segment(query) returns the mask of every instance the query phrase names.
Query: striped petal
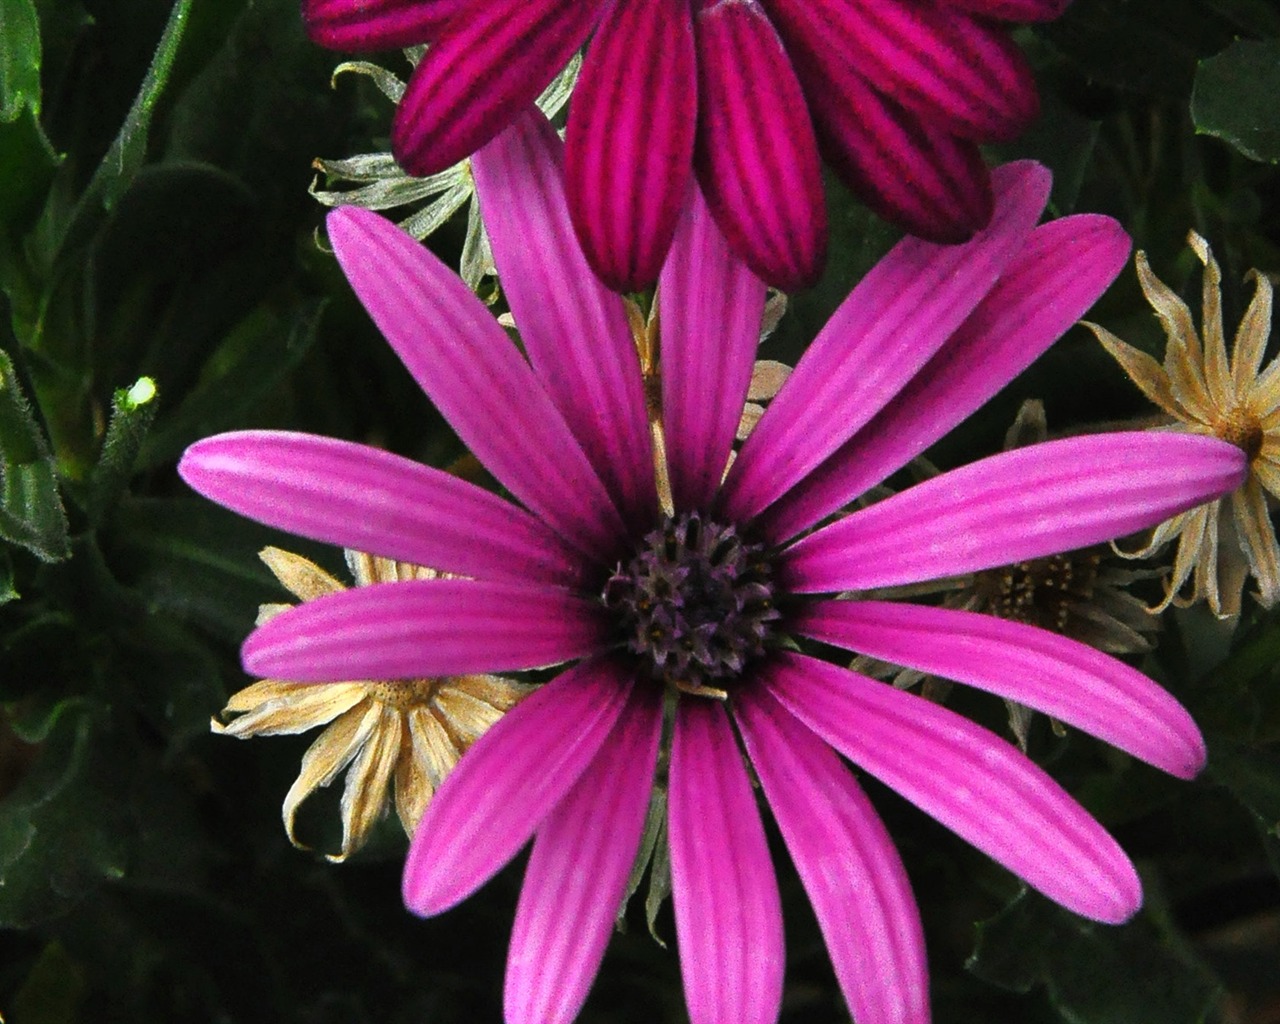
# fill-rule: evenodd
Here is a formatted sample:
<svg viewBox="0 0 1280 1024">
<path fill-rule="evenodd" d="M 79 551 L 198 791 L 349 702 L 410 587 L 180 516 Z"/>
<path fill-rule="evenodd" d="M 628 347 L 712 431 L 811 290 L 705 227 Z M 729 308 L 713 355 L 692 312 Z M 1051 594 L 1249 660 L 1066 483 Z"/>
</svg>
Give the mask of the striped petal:
<svg viewBox="0 0 1280 1024">
<path fill-rule="evenodd" d="M 1187 711 L 1167 692 L 1135 669 L 1086 645 L 1043 629 L 986 615 L 943 608 L 871 601 L 826 601 L 805 609 L 794 626 L 799 633 L 867 656 L 971 685 L 1030 707 L 1103 740 L 1179 778 L 1191 778 L 1202 769 L 1206 756 L 1202 736 Z"/>
<path fill-rule="evenodd" d="M 941 131 L 977 142 L 1008 141 L 1020 134 L 1038 114 L 1038 99 L 1031 71 L 1023 54 L 1002 28 L 955 13 L 944 6 L 903 0 L 769 0 L 800 32 L 820 30 L 821 36 L 808 42 L 808 49 L 820 46 L 843 57 L 880 92 L 895 100 Z"/>
<path fill-rule="evenodd" d="M 450 18 L 470 5 L 475 6 L 474 0 L 302 0 L 302 19 L 308 35 L 317 44 L 331 49 L 351 51 L 371 51 L 409 47 L 434 39 Z"/>
<path fill-rule="evenodd" d="M 358 208 L 345 207 L 329 213 L 326 224 L 337 258 L 362 303 L 405 365 L 471 451 L 513 495 L 575 546 L 592 553 L 611 552 L 625 527 L 602 482 L 538 380 L 489 311 L 452 270 L 411 237 L 380 216 Z"/>
<path fill-rule="evenodd" d="M 878 92 L 851 67 L 817 70 L 798 63 L 823 156 L 850 189 L 879 216 L 918 237 L 940 243 L 965 242 L 991 221 L 994 203 L 991 178 L 977 143 L 954 137 Z"/>
<path fill-rule="evenodd" d="M 495 262 L 520 335 L 536 374 L 616 503 L 633 519 L 651 520 L 658 507 L 640 364 L 621 299 L 599 283 L 584 258 L 571 226 L 564 190 L 563 145 L 544 115 L 532 108 L 472 158 L 472 167 Z"/>
<path fill-rule="evenodd" d="M 751 380 L 765 298 L 765 286 L 729 248 L 696 188 L 662 272 L 659 293 L 662 405 L 671 487 L 677 509 L 706 509 L 720 485 Z"/>
<path fill-rule="evenodd" d="M 254 675 L 311 682 L 428 677 L 528 669 L 552 665 L 593 652 L 602 645 L 602 629 L 596 604 L 562 589 L 530 584 L 496 583 L 455 579 L 408 580 L 355 588 L 307 602 L 271 618 L 247 637 L 241 652 L 246 672 Z"/>
<path fill-rule="evenodd" d="M 692 1024 L 775 1024 L 780 1008 L 784 958 L 780 896 L 761 821 L 749 779 L 724 708 L 708 700 L 681 700 L 677 714 L 671 757 L 668 820 L 675 919 L 686 1002 Z"/>
<path fill-rule="evenodd" d="M 1129 239 L 1118 223 L 1108 217 L 1086 214 L 1056 220 L 1036 228 L 995 285 L 950 339 L 884 409 L 812 473 L 764 513 L 761 528 L 774 542 L 789 538 L 854 499 L 917 456 L 980 407 L 1035 360 L 1089 308 L 1121 270 L 1129 252 Z"/>
<path fill-rule="evenodd" d="M 487 0 L 475 2 L 434 41 L 414 71 L 393 123 L 392 143 L 397 162 L 412 175 L 423 176 L 440 171 L 473 154 L 529 106 L 582 44 L 601 14 L 603 0 Z"/>
<path fill-rule="evenodd" d="M 508 1024 L 570 1024 L 577 1015 L 595 976 L 616 921 L 643 830 L 651 790 L 662 723 L 662 703 L 651 694 L 635 693 L 590 765 L 538 829 L 519 900 L 508 957 L 505 992 L 505 1018 Z"/>
<path fill-rule="evenodd" d="M 811 902 L 853 1019 L 860 1024 L 927 1024 L 929 1018 L 927 966 L 920 918 L 902 862 L 886 829 L 850 772 L 832 750 L 771 697 L 763 684 L 735 699 L 734 713 L 755 770 Z"/>
<path fill-rule="evenodd" d="M 1084 547 L 1135 532 L 1236 488 L 1246 472 L 1244 453 L 1230 444 L 1201 436 L 1135 432 L 1120 432 L 1048 442 L 998 454 L 933 478 L 849 516 L 799 541 L 785 553 L 784 571 L 790 590 L 813 593 L 889 586 L 942 578 Z"/>
<path fill-rule="evenodd" d="M 188 448 L 179 465 L 179 473 L 193 489 L 245 516 L 308 538 L 453 573 L 499 580 L 573 584 L 583 577 L 581 562 L 547 526 L 511 503 L 447 473 L 371 447 L 305 434 L 268 431 L 245 431 L 206 438 Z"/>
<path fill-rule="evenodd" d="M 698 106 L 695 52 L 689 0 L 648 0 L 644 3 L 615 3 L 607 10 L 589 48 L 573 96 L 566 136 L 566 172 L 571 215 L 589 262 L 605 283 L 619 291 L 637 291 L 650 287 L 657 278 L 685 202 L 692 177 L 694 137 Z"/>
<path fill-rule="evenodd" d="M 998 170 L 1001 201 L 989 227 L 967 245 L 945 247 L 911 238 L 900 242 L 851 292 L 806 352 L 742 448 L 725 482 L 721 505 L 731 518 L 743 521 L 772 503 L 826 458 L 895 396 L 968 316 L 1023 245 L 1047 199 L 1049 174 L 1041 165 L 1021 161 Z"/>
<path fill-rule="evenodd" d="M 817 144 L 800 85 L 780 38 L 757 2 L 708 4 L 702 7 L 696 18 L 699 106 L 696 164 L 700 183 L 713 214 L 734 249 L 760 278 L 786 292 L 813 285 L 824 264 L 827 232 L 825 206 Z"/>
<path fill-rule="evenodd" d="M 606 743 L 626 704 L 633 682 L 608 661 L 589 661 L 570 669 L 528 696 L 490 728 L 467 752 L 432 799 L 410 845 L 402 881 L 402 895 L 409 910 L 422 916 L 435 915 L 463 901 L 501 869 L 521 848 L 571 790 Z"/>
<path fill-rule="evenodd" d="M 1051 899 L 1080 915 L 1111 924 L 1127 920 L 1141 905 L 1141 884 L 1131 862 L 1112 837 L 1044 771 L 1010 744 L 947 709 L 914 694 L 816 659 L 783 653 L 769 683 L 770 692 L 803 723 L 855 763 Z"/>
</svg>

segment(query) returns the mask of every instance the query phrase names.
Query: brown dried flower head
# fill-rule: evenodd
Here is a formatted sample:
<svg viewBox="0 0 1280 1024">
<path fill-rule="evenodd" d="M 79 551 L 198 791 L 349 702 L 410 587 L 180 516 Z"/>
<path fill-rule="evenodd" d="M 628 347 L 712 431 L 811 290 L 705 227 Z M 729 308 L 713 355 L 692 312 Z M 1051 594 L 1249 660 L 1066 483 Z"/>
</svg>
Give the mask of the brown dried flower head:
<svg viewBox="0 0 1280 1024">
<path fill-rule="evenodd" d="M 345 769 L 347 773 L 341 803 L 343 838 L 340 852 L 327 858 L 341 862 L 361 847 L 386 808 L 393 788 L 395 809 L 406 834 L 412 835 L 434 792 L 470 744 L 531 688 L 491 674 L 440 678 L 307 684 L 278 680 L 261 680 L 234 694 L 220 714 L 230 722 L 210 721 L 213 732 L 242 738 L 299 733 L 327 725 L 303 756 L 300 774 L 285 797 L 282 813 L 286 833 L 295 847 L 306 848 L 295 835 L 295 819 L 300 804 L 319 788 L 329 786 Z M 283 586 L 302 602 L 345 589 L 345 585 L 307 559 L 270 546 L 259 554 Z M 357 585 L 435 577 L 436 571 L 347 550 L 347 561 Z M 269 604 L 259 608 L 259 625 L 290 607 L 286 604 Z"/>
<path fill-rule="evenodd" d="M 1249 456 L 1249 474 L 1244 484 L 1228 496 L 1182 514 L 1158 526 L 1144 546 L 1125 557 L 1146 558 L 1170 541 L 1178 541 L 1172 574 L 1166 585 L 1166 598 L 1153 611 L 1161 611 L 1171 603 L 1186 606 L 1204 598 L 1215 615 L 1228 617 L 1239 613 L 1246 580 L 1252 574 L 1258 586 L 1257 600 L 1268 609 L 1280 598 L 1280 550 L 1270 518 L 1267 496 L 1280 497 L 1280 360 L 1261 370 L 1271 324 L 1272 285 L 1265 275 L 1250 270 L 1256 288 L 1228 354 L 1222 320 L 1220 269 L 1206 241 L 1192 231 L 1187 241 L 1203 264 L 1202 339 L 1187 305 L 1153 274 L 1142 251 L 1135 258 L 1142 289 L 1164 328 L 1168 339 L 1163 364 L 1095 324 L 1086 324 L 1136 384 L 1171 420 L 1165 428 L 1215 436 L 1240 446 Z"/>
</svg>

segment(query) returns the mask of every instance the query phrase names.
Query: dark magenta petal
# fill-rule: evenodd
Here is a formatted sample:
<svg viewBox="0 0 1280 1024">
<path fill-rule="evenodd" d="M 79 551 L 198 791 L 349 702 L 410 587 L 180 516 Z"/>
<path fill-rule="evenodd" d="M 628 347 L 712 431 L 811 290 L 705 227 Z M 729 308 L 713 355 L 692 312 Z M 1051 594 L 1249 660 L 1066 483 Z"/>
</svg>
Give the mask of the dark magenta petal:
<svg viewBox="0 0 1280 1024">
<path fill-rule="evenodd" d="M 475 0 L 302 0 L 302 18 L 309 37 L 318 44 L 336 50 L 369 51 L 406 47 L 423 43 L 434 38 L 449 19 L 468 6 L 476 6 Z"/>
<path fill-rule="evenodd" d="M 813 284 L 825 260 L 827 225 L 817 143 L 798 79 L 776 31 L 757 3 L 723 3 L 706 6 L 697 16 L 699 112 L 696 164 L 700 183 L 712 213 L 733 248 L 759 278 L 788 292 Z"/>
<path fill-rule="evenodd" d="M 605 15 L 589 48 L 574 92 L 566 136 L 565 168 L 571 216 L 589 263 L 606 284 L 618 291 L 639 291 L 655 283 L 672 239 L 691 181 L 697 106 L 697 85 L 693 31 L 687 0 L 647 0 L 643 3 L 617 3 Z"/>
<path fill-rule="evenodd" d="M 599 0 L 484 0 L 455 21 L 429 48 L 415 71 L 397 111 L 392 132 L 393 149 L 398 163 L 411 174 L 423 176 L 451 167 L 490 140 L 530 104 L 583 43 L 600 14 Z"/>
<path fill-rule="evenodd" d="M 989 223 L 994 204 L 990 176 L 977 145 L 955 137 L 931 125 L 875 90 L 852 68 L 844 67 L 827 76 L 802 67 L 806 94 L 824 156 L 846 184 L 877 214 L 920 238 L 943 243 L 964 242 Z"/>
<path fill-rule="evenodd" d="M 859 72 L 879 91 L 910 110 L 935 129 L 980 142 L 1009 140 L 1026 128 L 1039 111 L 1035 83 L 1025 57 L 1003 29 L 964 14 L 910 0 L 766 0 L 771 11 L 775 12 L 789 42 L 805 53 L 821 52 L 827 65 L 841 64 Z"/>
</svg>

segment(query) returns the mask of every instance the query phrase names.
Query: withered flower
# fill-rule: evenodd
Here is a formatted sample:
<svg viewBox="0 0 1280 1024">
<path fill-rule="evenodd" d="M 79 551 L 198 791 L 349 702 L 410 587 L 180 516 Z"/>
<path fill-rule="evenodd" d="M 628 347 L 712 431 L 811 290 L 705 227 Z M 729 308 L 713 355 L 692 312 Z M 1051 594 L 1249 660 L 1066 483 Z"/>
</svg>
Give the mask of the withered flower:
<svg viewBox="0 0 1280 1024">
<path fill-rule="evenodd" d="M 327 859 L 342 862 L 363 845 L 385 809 L 392 785 L 396 812 L 407 835 L 411 836 L 434 792 L 468 746 L 528 691 L 529 687 L 493 675 L 471 674 L 453 677 L 373 681 L 348 681 L 310 685 L 264 678 L 231 696 L 221 715 L 230 722 L 210 721 L 213 732 L 240 738 L 301 733 L 322 725 L 328 726 L 304 754 L 300 774 L 285 796 L 282 813 L 286 833 L 295 847 L 306 848 L 294 833 L 298 806 L 319 788 L 329 786 L 345 768 L 347 773 L 341 804 L 343 835 L 341 851 Z M 347 589 L 345 585 L 306 558 L 269 546 L 259 554 L 283 586 L 302 602 Z M 348 550 L 347 562 L 357 585 L 439 577 L 434 570 Z M 259 626 L 292 606 L 287 604 L 262 605 L 257 619 Z"/>
<path fill-rule="evenodd" d="M 1229 495 L 1180 514 L 1156 527 L 1147 544 L 1125 557 L 1145 558 L 1176 538 L 1178 545 L 1165 599 L 1153 610 L 1162 612 L 1171 602 L 1183 607 L 1204 598 L 1215 615 L 1225 618 L 1239 613 L 1248 575 L 1258 582 L 1257 600 L 1270 609 L 1280 597 L 1280 551 L 1268 509 L 1268 495 L 1280 498 L 1280 360 L 1260 371 L 1270 331 L 1273 285 L 1255 269 L 1247 275 L 1255 281 L 1255 293 L 1237 331 L 1229 359 L 1221 312 L 1221 272 L 1207 242 L 1193 231 L 1187 242 L 1204 265 L 1202 308 L 1203 344 L 1187 305 L 1153 274 L 1142 251 L 1134 259 L 1141 286 L 1164 328 L 1168 338 L 1163 367 L 1149 355 L 1129 345 L 1096 324 L 1087 324 L 1142 392 L 1172 418 L 1168 429 L 1215 436 L 1236 445 L 1247 453 L 1249 470 L 1245 483 Z M 1183 594 L 1190 579 L 1191 592 Z"/>
</svg>

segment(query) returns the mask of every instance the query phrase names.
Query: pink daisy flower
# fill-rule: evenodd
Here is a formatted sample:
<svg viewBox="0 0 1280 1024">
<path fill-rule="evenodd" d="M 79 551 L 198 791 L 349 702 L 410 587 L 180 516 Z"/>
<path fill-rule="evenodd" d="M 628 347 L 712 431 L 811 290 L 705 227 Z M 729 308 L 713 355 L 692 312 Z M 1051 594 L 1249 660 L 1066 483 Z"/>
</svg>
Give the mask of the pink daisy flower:
<svg viewBox="0 0 1280 1024">
<path fill-rule="evenodd" d="M 732 250 L 768 283 L 789 291 L 814 282 L 824 262 L 826 226 L 819 154 L 874 211 L 916 235 L 936 241 L 960 242 L 988 223 L 992 212 L 991 180 L 977 146 L 1017 136 L 1039 111 L 1031 69 L 1001 23 L 1047 21 L 1060 15 L 1070 0 L 510 0 L 303 0 L 303 18 L 313 39 L 333 49 L 366 50 L 430 43 L 408 86 L 393 127 L 393 147 L 399 164 L 417 176 L 441 171 L 478 150 L 525 110 L 572 55 L 591 38 L 567 122 L 566 169 L 570 214 L 590 265 L 610 287 L 630 291 L 651 285 L 662 268 L 693 174 Z"/>
<path fill-rule="evenodd" d="M 647 395 L 622 300 L 598 284 L 574 239 L 562 184 L 561 144 L 546 120 L 530 114 L 476 155 L 475 172 L 495 255 L 528 359 L 452 271 L 387 220 L 353 207 L 329 214 L 329 237 L 355 291 L 417 381 L 513 500 L 387 452 L 301 433 L 245 432 L 208 438 L 189 449 L 179 469 L 196 490 L 246 515 L 299 534 L 464 576 L 366 586 L 306 602 L 259 627 L 242 649 L 248 672 L 299 681 L 440 676 L 568 665 L 479 739 L 440 788 L 410 846 L 403 895 L 415 914 L 439 914 L 471 895 L 533 839 L 509 952 L 505 1013 L 512 1024 L 571 1021 L 600 964 L 640 841 L 668 701 L 673 701 L 668 822 L 676 931 L 691 1020 L 769 1024 L 779 1014 L 784 956 L 780 898 L 747 765 L 750 761 L 812 902 L 845 996 L 858 1024 L 927 1020 L 927 976 L 919 915 L 893 842 L 840 755 L 889 786 L 1052 899 L 1092 919 L 1122 922 L 1141 904 L 1140 880 L 1117 842 L 1049 776 L 1011 744 L 949 710 L 810 654 L 810 639 L 954 679 L 1040 710 L 1181 778 L 1196 774 L 1206 753 L 1188 713 L 1151 680 L 1111 657 L 1047 631 L 970 612 L 832 596 L 970 572 L 1124 536 L 1240 485 L 1244 453 L 1212 437 L 1135 432 L 1057 440 L 991 456 L 820 526 L 821 521 L 915 456 L 1030 363 L 1091 304 L 1124 264 L 1129 241 L 1114 220 L 1085 214 L 1035 226 L 1049 190 L 1048 172 L 1028 162 L 996 169 L 992 223 L 960 247 L 905 239 L 858 285 L 811 346 L 735 456 L 732 447 L 756 352 L 765 285 L 732 254 L 699 196 L 686 211 L 660 278 L 660 385 Z M 670 502 L 661 500 L 651 437 L 662 436 Z"/>
</svg>

